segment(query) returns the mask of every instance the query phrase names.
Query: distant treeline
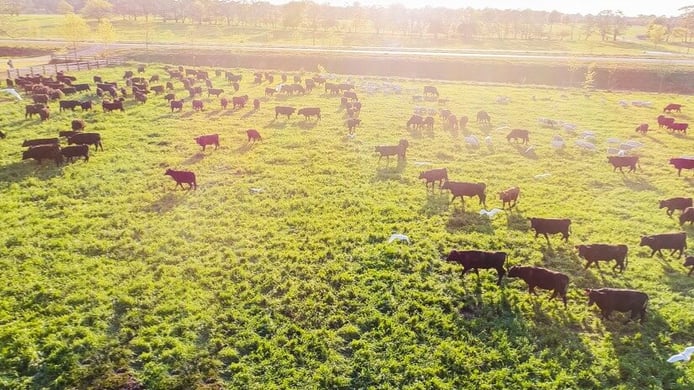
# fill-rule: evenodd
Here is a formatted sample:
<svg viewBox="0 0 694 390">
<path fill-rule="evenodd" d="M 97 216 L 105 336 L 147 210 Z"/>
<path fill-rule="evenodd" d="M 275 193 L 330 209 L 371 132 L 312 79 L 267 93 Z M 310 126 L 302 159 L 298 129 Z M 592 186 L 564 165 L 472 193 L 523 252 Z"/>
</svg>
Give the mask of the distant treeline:
<svg viewBox="0 0 694 390">
<path fill-rule="evenodd" d="M 640 68 L 629 67 L 612 64 L 606 65 L 541 63 L 535 63 L 494 60 L 458 59 L 436 59 L 411 57 L 381 56 L 327 55 L 313 54 L 291 55 L 271 53 L 234 53 L 224 54 L 208 51 L 198 51 L 194 56 L 187 52 L 167 52 L 129 55 L 130 59 L 143 62 L 157 62 L 201 68 L 244 68 L 292 72 L 305 71 L 312 75 L 316 69 L 327 69 L 332 73 L 370 76 L 397 77 L 476 82 L 542 85 L 557 87 L 582 87 L 609 90 L 629 90 L 686 94 L 694 94 L 694 82 L 690 71 L 682 69 L 667 70 L 657 66 Z"/>
</svg>

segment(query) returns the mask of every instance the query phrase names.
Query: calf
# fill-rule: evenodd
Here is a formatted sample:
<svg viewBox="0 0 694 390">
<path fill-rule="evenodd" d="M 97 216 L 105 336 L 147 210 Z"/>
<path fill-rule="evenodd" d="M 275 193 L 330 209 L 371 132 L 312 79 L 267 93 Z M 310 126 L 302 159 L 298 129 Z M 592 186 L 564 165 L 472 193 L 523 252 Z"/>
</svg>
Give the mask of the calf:
<svg viewBox="0 0 694 390">
<path fill-rule="evenodd" d="M 690 224 L 694 223 L 694 207 L 689 207 L 684 210 L 682 214 L 680 215 L 679 220 L 680 225 L 682 225 L 686 222 L 689 222 Z"/>
<path fill-rule="evenodd" d="M 175 188 L 179 186 L 183 189 L 183 183 L 188 184 L 190 189 L 196 189 L 197 187 L 196 178 L 194 172 L 184 171 L 178 171 L 170 169 L 167 169 L 164 175 L 168 175 L 172 177 L 177 183 Z"/>
<path fill-rule="evenodd" d="M 316 116 L 319 121 L 321 118 L 320 112 L 320 108 L 314 107 L 310 107 L 312 108 L 302 108 L 297 111 L 297 115 L 303 115 L 307 121 L 311 116 Z"/>
<path fill-rule="evenodd" d="M 357 96 L 356 92 L 351 91 L 347 91 L 343 93 L 343 97 L 353 100 L 351 101 L 355 101 L 359 100 Z"/>
<path fill-rule="evenodd" d="M 203 111 L 203 109 L 204 105 L 202 100 L 197 100 L 197 99 L 192 101 L 192 106 L 195 112 L 196 111 Z"/>
<path fill-rule="evenodd" d="M 434 123 L 434 119 L 432 116 L 428 116 L 424 118 L 423 122 L 423 126 L 430 130 L 433 130 Z"/>
<path fill-rule="evenodd" d="M 675 104 L 671 103 L 667 105 L 666 106 L 663 110 L 663 112 L 673 112 L 671 111 L 681 112 L 681 109 L 682 105 L 680 104 Z"/>
<path fill-rule="evenodd" d="M 356 127 L 357 126 L 360 124 L 361 124 L 361 119 L 355 118 L 349 118 L 346 123 L 350 134 L 353 134 Z"/>
<path fill-rule="evenodd" d="M 483 183 L 455 182 L 446 180 L 440 189 L 449 189 L 453 196 L 451 203 L 455 200 L 456 197 L 460 197 L 464 208 L 464 196 L 472 197 L 477 196 L 479 197 L 479 204 L 483 204 L 486 209 L 486 196 L 485 192 L 487 184 Z"/>
<path fill-rule="evenodd" d="M 276 114 L 275 119 L 277 119 L 278 115 L 286 115 L 288 120 L 289 118 L 290 120 L 290 116 L 294 113 L 296 109 L 294 107 L 276 106 L 275 108 L 275 112 Z"/>
<path fill-rule="evenodd" d="M 60 141 L 59 138 L 45 138 L 41 139 L 36 139 L 24 140 L 22 144 L 23 147 L 28 147 L 40 145 L 59 145 Z"/>
<path fill-rule="evenodd" d="M 436 87 L 432 86 L 424 86 L 423 89 L 423 95 L 430 95 L 438 97 L 439 95 L 439 93 Z"/>
<path fill-rule="evenodd" d="M 637 156 L 607 156 L 607 161 L 613 165 L 613 171 L 614 173 L 618 167 L 623 174 L 623 167 L 629 167 L 628 173 L 629 172 L 635 171 L 638 163 L 639 157 Z"/>
<path fill-rule="evenodd" d="M 249 129 L 246 131 L 248 139 L 247 143 L 253 141 L 254 144 L 257 141 L 262 141 L 262 138 L 258 131 L 254 129 Z"/>
<path fill-rule="evenodd" d="M 100 148 L 103 152 L 103 147 L 101 142 L 100 133 L 78 133 L 73 136 L 68 138 L 68 145 L 78 144 L 79 145 L 95 145 L 95 151 Z"/>
<path fill-rule="evenodd" d="M 670 158 L 669 163 L 675 167 L 678 171 L 678 176 L 682 175 L 681 174 L 681 170 L 684 169 L 694 169 L 694 158 Z"/>
<path fill-rule="evenodd" d="M 75 158 L 83 157 L 85 162 L 89 160 L 89 149 L 88 145 L 76 145 L 72 146 L 68 146 L 61 149 L 61 153 L 64 158 L 66 158 L 67 162 L 71 162 Z"/>
<path fill-rule="evenodd" d="M 635 132 L 639 132 L 643 134 L 646 134 L 648 131 L 649 125 L 646 123 L 642 123 L 636 127 Z"/>
<path fill-rule="evenodd" d="M 613 267 L 614 272 L 618 266 L 620 268 L 620 272 L 623 272 L 626 267 L 627 255 L 628 249 L 627 245 L 592 244 L 590 245 L 578 245 L 575 247 L 578 251 L 579 256 L 587 260 L 585 267 L 586 270 L 593 262 L 599 270 L 599 261 L 609 261 L 614 259 L 616 263 Z"/>
<path fill-rule="evenodd" d="M 490 123 L 491 120 L 489 114 L 485 111 L 479 111 L 476 116 L 478 124 L 479 123 Z"/>
<path fill-rule="evenodd" d="M 630 312 L 630 318 L 625 321 L 625 324 L 639 316 L 641 324 L 645 320 L 646 310 L 648 302 L 648 295 L 639 291 L 623 289 L 602 288 L 600 289 L 584 289 L 589 298 L 588 305 L 589 306 L 595 303 L 601 311 L 601 314 L 604 319 L 608 319 L 613 311 L 626 312 Z"/>
<path fill-rule="evenodd" d="M 265 90 L 265 96 L 273 96 L 276 91 L 276 89 L 274 88 L 266 87 Z"/>
<path fill-rule="evenodd" d="M 513 208 L 516 204 L 520 193 L 520 188 L 516 186 L 517 187 L 512 187 L 506 190 L 499 192 L 499 197 L 502 202 L 502 208 L 505 209 L 507 202 L 509 205 L 509 209 Z"/>
<path fill-rule="evenodd" d="M 680 258 L 686 248 L 686 232 L 676 232 L 674 233 L 668 233 L 645 236 L 641 237 L 640 246 L 647 246 L 652 249 L 651 258 L 657 251 L 662 257 L 662 249 L 670 249 L 671 251 L 670 255 L 672 255 L 678 250 Z"/>
<path fill-rule="evenodd" d="M 504 252 L 491 252 L 475 250 L 468 250 L 462 251 L 452 250 L 448 255 L 446 259 L 447 262 L 454 262 L 463 266 L 463 268 L 461 276 L 464 276 L 468 271 L 473 270 L 479 275 L 478 269 L 496 269 L 498 278 L 497 283 L 499 286 L 503 277 L 506 272 L 504 268 L 504 264 L 506 260 L 507 254 Z"/>
<path fill-rule="evenodd" d="M 667 212 L 668 216 L 672 216 L 673 212 L 676 210 L 684 210 L 689 207 L 693 207 L 692 198 L 676 197 L 668 199 L 659 201 L 659 209 L 667 208 Z"/>
<path fill-rule="evenodd" d="M 194 139 L 198 145 L 202 146 L 202 150 L 205 151 L 207 145 L 215 145 L 215 151 L 219 146 L 219 135 L 217 134 L 208 134 L 210 135 L 205 135 L 199 136 L 195 138 Z"/>
<path fill-rule="evenodd" d="M 531 223 L 531 229 L 535 230 L 535 239 L 540 235 L 538 234 L 543 234 L 547 240 L 549 245 L 549 241 L 548 234 L 553 234 L 562 233 L 564 241 L 568 241 L 570 231 L 571 219 L 559 219 L 537 218 L 533 217 L 529 219 Z"/>
<path fill-rule="evenodd" d="M 420 173 L 419 179 L 426 179 L 425 185 L 427 189 L 430 182 L 432 185 L 432 192 L 434 189 L 435 184 L 438 180 L 440 189 L 442 189 L 443 182 L 448 181 L 447 168 L 441 168 L 439 169 L 433 169 L 426 171 Z"/>
<path fill-rule="evenodd" d="M 383 145 L 375 147 L 375 152 L 380 154 L 379 159 L 379 164 L 382 157 L 386 156 L 388 162 L 390 156 L 394 155 L 398 155 L 398 161 L 405 159 L 406 155 L 406 150 L 409 145 L 408 141 L 405 139 L 401 139 L 398 145 Z"/>
<path fill-rule="evenodd" d="M 256 99 L 253 100 L 254 111 L 255 110 L 261 109 L 260 108 L 260 100 L 256 98 Z"/>
<path fill-rule="evenodd" d="M 184 100 L 182 99 L 180 100 L 171 100 L 170 103 L 171 112 L 174 112 L 174 110 L 181 111 L 182 111 L 183 104 Z"/>
<path fill-rule="evenodd" d="M 50 159 L 55 161 L 57 166 L 60 166 L 62 162 L 62 156 L 60 152 L 60 147 L 56 144 L 43 144 L 30 147 L 28 150 L 23 151 L 22 160 L 33 159 L 37 160 L 40 165 L 43 159 Z"/>
<path fill-rule="evenodd" d="M 549 298 L 561 297 L 565 307 L 567 307 L 567 297 L 566 297 L 569 281 L 569 277 L 565 274 L 540 267 L 530 266 L 513 266 L 508 271 L 508 277 L 518 277 L 525 281 L 528 285 L 528 291 L 532 294 L 538 295 L 534 288 L 536 287 L 554 291 Z"/>
<path fill-rule="evenodd" d="M 687 266 L 692 266 L 688 274 L 688 276 L 692 276 L 691 275 L 694 271 L 694 256 L 687 256 L 683 265 L 686 267 Z"/>
<path fill-rule="evenodd" d="M 522 142 L 522 144 L 527 144 L 529 141 L 529 131 L 524 129 L 512 129 L 506 138 L 509 143 L 512 138 L 516 143 L 519 138 Z"/>
</svg>

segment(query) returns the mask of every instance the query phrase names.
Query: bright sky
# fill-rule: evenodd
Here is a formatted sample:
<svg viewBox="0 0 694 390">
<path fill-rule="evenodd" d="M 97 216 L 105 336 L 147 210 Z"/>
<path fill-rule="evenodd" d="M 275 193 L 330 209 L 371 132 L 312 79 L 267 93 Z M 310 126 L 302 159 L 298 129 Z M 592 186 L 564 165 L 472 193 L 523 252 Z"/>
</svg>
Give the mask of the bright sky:
<svg viewBox="0 0 694 390">
<path fill-rule="evenodd" d="M 435 7 L 440 6 L 457 9 L 469 7 L 479 9 L 487 8 L 508 9 L 527 9 L 551 11 L 555 10 L 563 13 L 596 14 L 603 10 L 621 11 L 625 16 L 636 16 L 640 14 L 662 16 L 676 16 L 681 14 L 679 8 L 686 6 L 694 5 L 694 0 L 578 0 L 564 1 L 532 0 L 421 0 L 366 0 L 358 2 L 363 6 L 378 5 L 389 5 L 395 3 L 400 3 L 409 8 L 421 8 L 427 6 Z M 343 0 L 313 0 L 317 3 L 328 3 L 340 6 L 351 6 L 355 1 Z M 290 1 L 275 0 L 274 3 L 285 3 Z"/>
</svg>

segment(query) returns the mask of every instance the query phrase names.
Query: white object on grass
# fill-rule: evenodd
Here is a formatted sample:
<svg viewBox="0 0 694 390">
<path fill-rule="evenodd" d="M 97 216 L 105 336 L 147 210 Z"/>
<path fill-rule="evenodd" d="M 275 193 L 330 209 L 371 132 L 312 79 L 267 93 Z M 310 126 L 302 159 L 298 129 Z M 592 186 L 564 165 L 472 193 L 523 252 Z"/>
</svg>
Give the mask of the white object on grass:
<svg viewBox="0 0 694 390">
<path fill-rule="evenodd" d="M 694 346 L 690 346 L 690 347 L 685 348 L 683 352 L 672 356 L 666 362 L 673 363 L 680 361 L 688 361 L 691 359 L 691 355 L 694 354 Z"/>
<path fill-rule="evenodd" d="M 485 215 L 489 218 L 491 219 L 492 218 L 497 214 L 503 211 L 503 210 L 496 208 L 492 208 L 494 209 L 488 210 L 484 209 L 480 210 L 480 215 Z"/>
<path fill-rule="evenodd" d="M 397 233 L 393 233 L 388 240 L 388 243 L 392 243 L 394 241 L 398 241 L 405 242 L 410 245 L 410 241 L 409 237 L 403 234 Z"/>
<path fill-rule="evenodd" d="M 261 188 L 250 188 L 250 192 L 254 194 L 262 193 L 264 190 Z"/>
<path fill-rule="evenodd" d="M 479 145 L 479 141 L 474 135 L 470 135 L 465 137 L 464 138 L 467 144 L 471 146 L 478 147 Z"/>
<path fill-rule="evenodd" d="M 542 173 L 544 174 L 539 174 L 534 176 L 534 178 L 539 179 L 541 179 L 546 178 L 551 176 L 551 174 L 549 173 Z"/>
<path fill-rule="evenodd" d="M 8 93 L 12 95 L 18 100 L 23 100 L 22 98 L 16 90 L 12 88 L 7 88 L 9 89 L 1 89 L 0 91 Z"/>
<path fill-rule="evenodd" d="M 415 161 L 414 164 L 416 166 L 425 166 L 432 165 L 432 163 L 427 161 Z"/>
</svg>

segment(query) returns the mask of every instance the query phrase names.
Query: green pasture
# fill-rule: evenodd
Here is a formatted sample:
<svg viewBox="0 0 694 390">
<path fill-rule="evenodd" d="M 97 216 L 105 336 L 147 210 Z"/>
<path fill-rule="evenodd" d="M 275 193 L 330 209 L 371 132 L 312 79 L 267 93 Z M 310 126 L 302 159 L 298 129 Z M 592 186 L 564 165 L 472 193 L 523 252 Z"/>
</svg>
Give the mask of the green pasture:
<svg viewBox="0 0 694 390">
<path fill-rule="evenodd" d="M 343 47 L 358 46 L 372 46 L 401 48 L 427 48 L 464 49 L 569 52 L 577 54 L 610 55 L 643 55 L 648 52 L 659 51 L 683 54 L 689 54 L 687 47 L 674 37 L 657 45 L 646 39 L 640 39 L 638 35 L 645 36 L 647 32 L 645 26 L 628 26 L 617 41 L 602 41 L 598 32 L 586 37 L 581 24 L 563 24 L 543 25 L 542 30 L 546 37 L 530 39 L 498 39 L 487 36 L 470 41 L 464 41 L 455 34 L 408 33 L 385 31 L 378 33 L 372 22 L 367 20 L 357 31 L 353 31 L 349 21 L 341 21 L 341 28 L 321 29 L 313 30 L 309 28 L 286 29 L 280 26 L 274 27 L 231 24 L 188 23 L 163 22 L 158 18 L 132 20 L 115 17 L 110 20 L 116 34 L 115 42 L 181 43 L 185 44 L 274 45 L 295 45 Z M 60 40 L 65 39 L 64 27 L 65 21 L 63 15 L 20 15 L 3 18 L 4 31 L 13 39 L 37 39 Z M 91 35 L 81 37 L 80 42 L 104 43 L 97 33 L 98 20 L 88 19 Z"/>
<path fill-rule="evenodd" d="M 334 81 L 354 81 L 363 107 L 355 137 L 348 137 L 339 98 L 316 90 L 305 96 L 263 96 L 267 83 L 255 86 L 251 69 L 225 69 L 244 75 L 238 92 L 209 68 L 214 86 L 223 88 L 227 97 L 246 94 L 261 101 L 260 109 L 221 110 L 218 98 L 202 95 L 206 110 L 195 113 L 181 83 L 175 80 L 176 95 L 187 99 L 182 113 L 172 113 L 163 97 L 152 94 L 144 105 L 127 96 L 125 112 L 103 113 L 94 91 L 76 97 L 95 101 L 93 112 L 59 112 L 57 102 L 52 102 L 50 120 L 24 119 L 24 102 L 0 102 L 0 129 L 8 134 L 0 143 L 0 218 L 3 228 L 0 255 L 0 387 L 16 389 L 114 389 L 137 382 L 149 389 L 687 389 L 694 387 L 694 365 L 666 363 L 667 357 L 694 343 L 694 277 L 687 277 L 682 258 L 650 256 L 650 249 L 639 246 L 640 235 L 682 230 L 677 220 L 658 208 L 658 199 L 693 195 L 694 178 L 689 170 L 678 177 L 668 158 L 692 154 L 694 135 L 678 136 L 657 128 L 656 117 L 668 102 L 685 104 L 677 120 L 692 122 L 692 96 L 501 86 L 335 75 Z M 509 265 L 537 265 L 567 273 L 571 279 L 568 310 L 545 291 L 531 298 L 523 281 L 507 278 L 497 287 L 494 271 L 460 276 L 461 267 L 441 260 L 452 248 L 507 251 Z M 54 137 L 77 117 L 86 120 L 88 131 L 102 134 L 104 151 L 92 152 L 90 160 L 60 166 L 21 159 L 23 139 Z M 502 207 L 496 193 L 517 184 L 522 189 L 518 208 L 490 219 L 480 216 L 477 198 L 451 204 L 449 192 L 427 191 L 418 176 L 422 170 L 446 166 L 451 180 L 487 183 L 487 208 Z M 647 322 L 622 324 L 626 316 L 616 312 L 612 321 L 602 321 L 597 307 L 588 307 L 582 288 L 633 288 L 650 294 Z M 585 270 L 573 246 L 584 243 L 623 243 L 629 246 L 628 267 L 623 274 L 611 272 L 612 263 Z M 434 130 L 407 130 L 405 123 L 417 105 L 432 110 L 447 109 L 471 119 L 465 130 L 444 129 L 437 114 Z M 635 173 L 614 173 L 606 158 L 609 137 L 639 140 L 640 169 Z M 526 217 L 572 218 L 571 236 L 567 244 L 557 236 L 535 239 Z M 274 118 L 274 106 L 321 107 L 323 120 Z M 406 161 L 378 159 L 373 147 L 397 143 L 402 137 L 410 141 Z M 176 190 L 166 168 L 195 171 L 199 189 Z M 73 74 L 91 85 L 94 74 L 118 82 L 130 66 Z M 528 128 L 534 153 L 504 139 L 510 128 Z M 447 103 L 412 101 L 425 85 L 435 85 Z M 193 137 L 218 132 L 222 147 L 202 152 Z M 574 145 L 584 131 L 594 131 L 596 152 L 585 152 Z M 576 125 L 574 130 L 542 128 L 538 123 L 540 116 Z M 151 64 L 143 75 L 169 80 L 161 65 Z M 493 118 L 490 127 L 478 126 L 473 117 L 483 109 Z M 245 129 L 259 130 L 263 142 L 247 144 Z M 566 149 L 555 151 L 549 142 L 556 133 L 565 138 Z M 412 244 L 386 242 L 392 233 L 407 234 Z M 633 131 L 643 121 L 655 129 L 643 137 Z M 464 137 L 472 134 L 482 142 L 480 148 L 467 147 Z M 633 107 L 632 101 L 650 101 L 653 107 Z M 510 98 L 508 105 L 495 103 L 500 95 Z M 401 93 L 381 92 L 397 86 Z M 691 238 L 694 228 L 684 227 Z"/>
</svg>

